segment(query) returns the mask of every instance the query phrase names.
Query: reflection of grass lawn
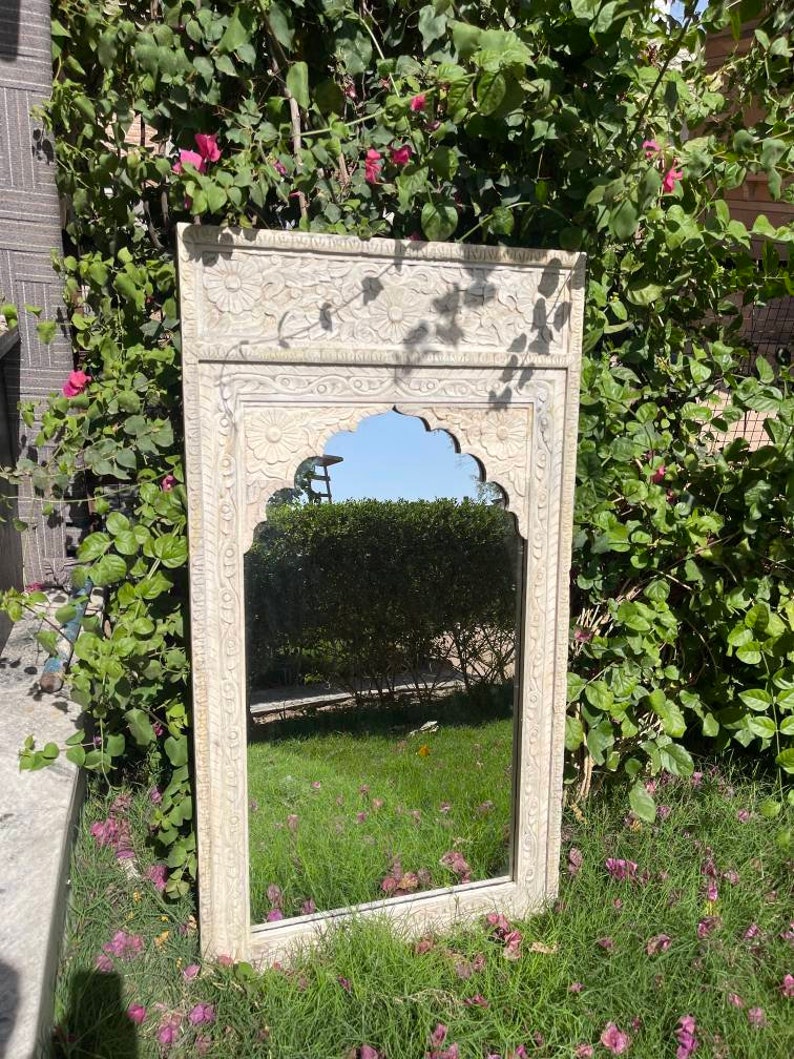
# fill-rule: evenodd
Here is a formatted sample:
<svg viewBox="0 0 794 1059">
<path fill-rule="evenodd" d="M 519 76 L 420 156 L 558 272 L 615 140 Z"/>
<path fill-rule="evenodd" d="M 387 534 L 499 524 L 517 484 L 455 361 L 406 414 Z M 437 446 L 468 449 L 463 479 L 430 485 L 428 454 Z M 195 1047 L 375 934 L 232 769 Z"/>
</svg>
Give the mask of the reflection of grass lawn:
<svg viewBox="0 0 794 1059">
<path fill-rule="evenodd" d="M 264 726 L 263 733 L 278 733 L 276 738 L 250 745 L 249 770 L 252 921 L 259 922 L 280 912 L 287 916 L 317 909 L 324 910 L 398 894 L 507 874 L 511 792 L 512 720 L 504 717 L 475 724 L 464 714 L 450 712 L 450 703 L 437 704 L 419 713 L 387 714 L 391 726 L 384 726 L 384 711 L 371 710 L 368 719 L 357 714 L 355 727 L 344 721 L 326 716 L 316 721 L 287 723 L 288 731 L 279 734 L 277 726 Z M 438 731 L 407 735 L 416 725 L 431 716 L 440 722 Z"/>
</svg>

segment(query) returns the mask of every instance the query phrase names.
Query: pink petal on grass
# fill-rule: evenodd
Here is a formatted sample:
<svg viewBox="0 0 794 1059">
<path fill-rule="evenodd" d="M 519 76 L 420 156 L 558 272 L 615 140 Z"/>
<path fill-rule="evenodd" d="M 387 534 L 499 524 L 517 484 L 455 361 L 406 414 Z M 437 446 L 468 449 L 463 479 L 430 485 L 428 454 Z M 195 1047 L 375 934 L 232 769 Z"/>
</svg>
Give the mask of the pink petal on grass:
<svg viewBox="0 0 794 1059">
<path fill-rule="evenodd" d="M 146 1009 L 143 1005 L 133 1004 L 128 1007 L 126 1013 L 129 1019 L 135 1024 L 140 1025 L 145 1020 L 146 1014 Z"/>
<path fill-rule="evenodd" d="M 581 1043 L 574 1049 L 574 1059 L 592 1059 L 594 1053 L 594 1049 L 592 1045 L 588 1043 Z"/>
<path fill-rule="evenodd" d="M 583 861 L 583 855 L 579 849 L 573 846 L 569 851 L 568 856 L 568 874 L 575 876 L 581 868 Z"/>
<path fill-rule="evenodd" d="M 747 1014 L 750 1025 L 757 1028 L 764 1028 L 767 1024 L 767 1019 L 763 1008 L 759 1007 L 755 1007 L 748 1010 Z"/>
<path fill-rule="evenodd" d="M 781 995 L 785 998 L 794 998 L 794 975 L 786 973 L 779 988 Z"/>
<path fill-rule="evenodd" d="M 630 1046 L 631 1040 L 627 1034 L 620 1030 L 618 1026 L 612 1022 L 609 1022 L 602 1033 L 600 1039 L 602 1044 L 611 1054 L 616 1055 L 626 1054 Z"/>
<path fill-rule="evenodd" d="M 652 956 L 666 951 L 670 948 L 671 941 L 670 937 L 665 934 L 660 934 L 651 938 L 646 944 L 646 951 L 647 955 Z"/>
<path fill-rule="evenodd" d="M 193 980 L 200 973 L 200 964 L 192 963 L 185 967 L 182 972 L 183 979 L 187 981 Z"/>
</svg>

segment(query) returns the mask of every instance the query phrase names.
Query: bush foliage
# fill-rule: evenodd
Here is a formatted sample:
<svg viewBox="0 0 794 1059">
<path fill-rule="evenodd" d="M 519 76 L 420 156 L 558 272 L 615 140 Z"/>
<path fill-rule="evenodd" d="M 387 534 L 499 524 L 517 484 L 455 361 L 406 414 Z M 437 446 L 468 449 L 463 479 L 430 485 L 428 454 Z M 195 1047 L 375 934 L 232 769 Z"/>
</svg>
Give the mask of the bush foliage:
<svg viewBox="0 0 794 1059">
<path fill-rule="evenodd" d="M 201 222 L 585 250 L 589 265 L 574 568 L 575 643 L 568 736 L 570 779 L 629 775 L 635 812 L 652 818 L 655 806 L 639 779 L 647 770 L 692 771 L 689 737 L 754 746 L 788 772 L 794 770 L 794 602 L 791 597 L 794 415 L 790 368 L 758 360 L 748 375 L 741 323 L 746 308 L 794 292 L 789 252 L 794 234 L 760 217 L 751 231 L 731 216 L 725 193 L 758 176 L 774 198 L 792 202 L 792 25 L 789 5 L 720 0 L 667 19 L 651 0 L 434 0 L 375 0 L 364 7 L 349 0 L 232 2 L 55 0 L 53 28 L 55 78 L 48 116 L 57 138 L 59 185 L 66 204 L 69 251 L 60 261 L 78 366 L 92 378 L 77 397 L 55 397 L 42 417 L 42 438 L 57 446 L 46 468 L 23 462 L 19 471 L 57 501 L 79 469 L 107 525 L 84 540 L 80 553 L 85 573 L 109 590 L 110 636 L 90 627 L 79 648 L 73 689 L 95 720 L 99 742 L 71 747 L 72 756 L 100 770 L 141 751 L 163 774 L 165 794 L 153 824 L 168 850 L 174 892 L 192 869 L 184 609 L 185 539 L 179 401 L 179 333 L 174 266 L 174 223 L 191 216 Z M 731 55 L 716 74 L 704 64 L 705 35 L 758 17 L 747 52 Z M 775 414 L 758 451 L 723 434 L 749 410 Z M 111 515 L 108 493 L 128 488 L 128 510 Z M 143 146 L 129 146 L 126 133 L 145 124 L 153 133 Z"/>
<path fill-rule="evenodd" d="M 499 508 L 469 501 L 368 501 L 276 508 L 262 527 L 246 560 L 247 669 L 250 684 L 322 680 L 353 690 L 370 687 L 382 696 L 407 678 L 420 695 L 432 685 L 453 667 L 460 671 L 466 687 L 483 682 L 502 682 L 511 677 L 515 643 L 519 549 L 513 518 Z"/>
</svg>

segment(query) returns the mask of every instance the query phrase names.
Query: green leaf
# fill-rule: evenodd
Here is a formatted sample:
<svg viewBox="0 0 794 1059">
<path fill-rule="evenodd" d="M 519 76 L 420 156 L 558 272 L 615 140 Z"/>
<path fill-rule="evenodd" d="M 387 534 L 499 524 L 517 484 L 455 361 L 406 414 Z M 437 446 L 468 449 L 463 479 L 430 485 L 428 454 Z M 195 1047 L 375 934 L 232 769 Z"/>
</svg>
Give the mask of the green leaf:
<svg viewBox="0 0 794 1059">
<path fill-rule="evenodd" d="M 480 76 L 476 89 L 476 99 L 480 112 L 485 116 L 490 115 L 496 111 L 506 96 L 507 90 L 507 83 L 503 74 L 499 71 L 491 72 L 486 71 Z"/>
<path fill-rule="evenodd" d="M 56 336 L 57 330 L 57 323 L 54 321 L 39 321 L 36 325 L 37 334 L 42 343 L 46 345 L 50 344 Z"/>
<path fill-rule="evenodd" d="M 111 758 L 120 756 L 124 753 L 125 745 L 125 739 L 123 733 L 109 734 L 105 740 L 105 751 Z"/>
<path fill-rule="evenodd" d="M 770 709 L 772 701 L 772 696 L 763 689 L 757 688 L 743 691 L 739 693 L 739 697 L 744 704 L 750 709 L 757 712 L 765 712 Z"/>
<path fill-rule="evenodd" d="M 142 710 L 138 708 L 133 708 L 125 713 L 125 718 L 132 736 L 138 746 L 143 747 L 151 744 L 155 738 L 154 730 L 147 714 Z"/>
<path fill-rule="evenodd" d="M 188 742 L 186 736 L 182 735 L 177 738 L 173 736 L 167 737 L 163 744 L 166 753 L 172 765 L 176 767 L 187 764 L 188 760 Z"/>
<path fill-rule="evenodd" d="M 777 732 L 777 727 L 774 721 L 768 717 L 751 715 L 748 719 L 747 723 L 748 727 L 753 734 L 763 739 L 772 739 Z"/>
<path fill-rule="evenodd" d="M 93 567 L 91 571 L 91 578 L 98 587 L 103 587 L 122 580 L 127 575 L 127 565 L 125 561 L 120 555 L 109 554 L 103 556 Z"/>
<path fill-rule="evenodd" d="M 684 735 L 686 731 L 686 721 L 683 713 L 677 704 L 668 698 L 661 689 L 656 689 L 647 697 L 652 710 L 661 719 L 664 732 L 674 738 L 678 738 Z"/>
<path fill-rule="evenodd" d="M 228 54 L 233 52 L 241 45 L 249 42 L 254 16 L 253 11 L 244 5 L 236 7 L 218 44 L 218 51 L 222 54 Z"/>
<path fill-rule="evenodd" d="M 690 777 L 694 770 L 694 764 L 688 751 L 682 745 L 671 743 L 664 746 L 659 747 L 660 759 L 662 767 L 672 774 L 684 777 Z"/>
<path fill-rule="evenodd" d="M 297 62 L 292 65 L 288 71 L 286 79 L 287 87 L 290 93 L 302 109 L 307 110 L 310 104 L 308 65 L 304 62 Z"/>
<path fill-rule="evenodd" d="M 152 542 L 152 550 L 155 557 L 159 559 L 166 568 L 176 568 L 184 564 L 187 559 L 187 542 L 184 536 L 172 533 L 163 535 Z"/>
<path fill-rule="evenodd" d="M 778 766 L 788 774 L 794 774 L 794 748 L 790 748 L 783 751 L 774 758 Z"/>
<path fill-rule="evenodd" d="M 450 200 L 441 200 L 437 202 L 428 202 L 423 206 L 421 214 L 421 228 L 429 241 L 445 241 L 454 233 L 458 223 L 458 214 L 454 203 Z"/>
<path fill-rule="evenodd" d="M 638 213 L 634 203 L 627 199 L 622 202 L 609 213 L 609 228 L 618 240 L 626 240 L 633 236 L 638 224 Z"/>
<path fill-rule="evenodd" d="M 84 539 L 78 548 L 77 557 L 80 562 L 93 562 L 106 552 L 111 543 L 111 539 L 105 532 L 95 532 Z"/>
<path fill-rule="evenodd" d="M 270 29 L 276 39 L 287 51 L 291 50 L 295 30 L 292 24 L 291 12 L 285 11 L 281 4 L 274 1 L 271 5 L 267 16 Z"/>
<path fill-rule="evenodd" d="M 654 800 L 641 781 L 638 781 L 631 789 L 629 793 L 629 803 L 632 810 L 637 817 L 645 822 L 652 823 L 656 817 L 656 805 Z"/>
<path fill-rule="evenodd" d="M 759 807 L 759 814 L 765 819 L 773 819 L 779 815 L 783 807 L 782 803 L 771 797 L 768 797 L 762 801 Z"/>
<path fill-rule="evenodd" d="M 565 729 L 565 744 L 566 748 L 569 752 L 578 749 L 582 744 L 584 740 L 584 731 L 583 726 L 579 718 L 570 715 L 566 716 Z"/>
</svg>

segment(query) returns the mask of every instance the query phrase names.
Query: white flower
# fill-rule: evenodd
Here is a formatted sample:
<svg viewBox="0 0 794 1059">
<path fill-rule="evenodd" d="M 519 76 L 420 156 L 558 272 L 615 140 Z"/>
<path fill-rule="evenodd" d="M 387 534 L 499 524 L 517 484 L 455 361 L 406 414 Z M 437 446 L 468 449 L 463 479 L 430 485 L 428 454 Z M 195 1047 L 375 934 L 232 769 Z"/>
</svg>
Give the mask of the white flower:
<svg viewBox="0 0 794 1059">
<path fill-rule="evenodd" d="M 228 312 L 236 315 L 251 310 L 261 298 L 261 275 L 256 265 L 245 260 L 233 259 L 228 256 L 219 256 L 214 264 L 205 270 L 203 284 L 207 299 L 221 312 Z"/>
</svg>

